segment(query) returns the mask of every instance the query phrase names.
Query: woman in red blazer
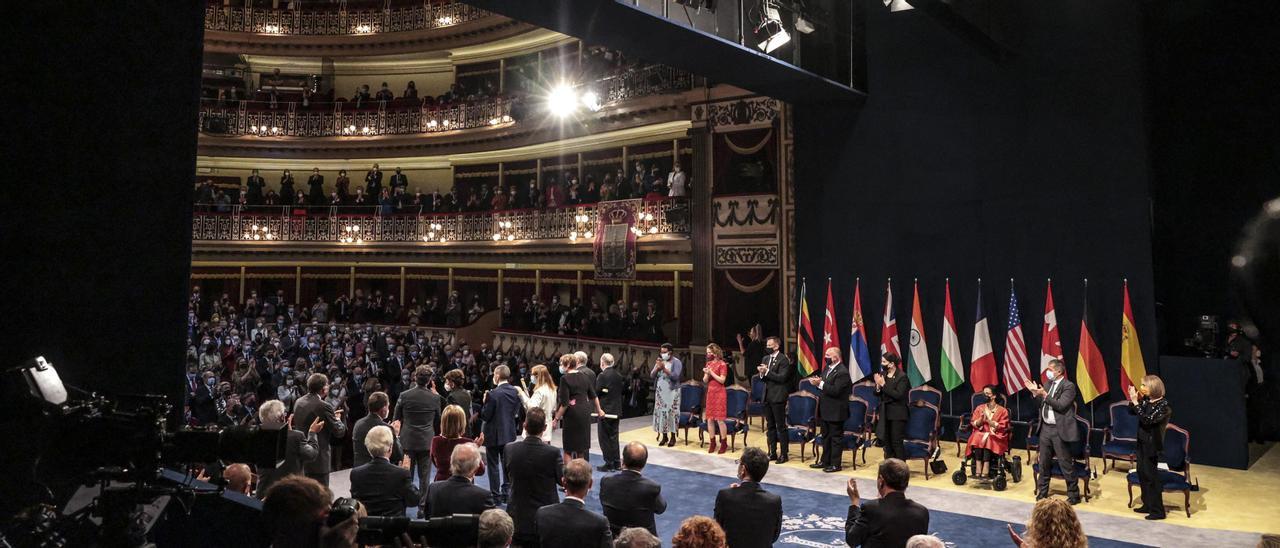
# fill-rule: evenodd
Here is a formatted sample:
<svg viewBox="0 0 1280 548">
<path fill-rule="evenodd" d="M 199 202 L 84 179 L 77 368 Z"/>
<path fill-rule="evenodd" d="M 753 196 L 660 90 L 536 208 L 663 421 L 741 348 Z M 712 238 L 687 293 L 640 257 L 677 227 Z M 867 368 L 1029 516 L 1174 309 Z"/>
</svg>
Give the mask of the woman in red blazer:
<svg viewBox="0 0 1280 548">
<path fill-rule="evenodd" d="M 432 439 L 431 448 L 431 459 L 435 467 L 436 471 L 433 481 L 440 481 L 447 480 L 451 475 L 451 454 L 456 446 L 465 443 L 475 443 L 475 441 L 463 435 L 466 427 L 466 415 L 461 407 L 457 405 L 447 405 L 441 416 L 441 434 L 437 435 Z M 484 462 L 480 462 L 475 475 L 484 475 Z"/>
<path fill-rule="evenodd" d="M 1008 451 L 1009 445 L 1010 424 L 1008 410 L 997 402 L 995 385 L 988 385 L 982 389 L 988 401 L 973 410 L 971 420 L 972 432 L 968 440 L 967 455 L 974 458 L 976 466 L 975 477 L 989 477 L 994 461 Z"/>
</svg>

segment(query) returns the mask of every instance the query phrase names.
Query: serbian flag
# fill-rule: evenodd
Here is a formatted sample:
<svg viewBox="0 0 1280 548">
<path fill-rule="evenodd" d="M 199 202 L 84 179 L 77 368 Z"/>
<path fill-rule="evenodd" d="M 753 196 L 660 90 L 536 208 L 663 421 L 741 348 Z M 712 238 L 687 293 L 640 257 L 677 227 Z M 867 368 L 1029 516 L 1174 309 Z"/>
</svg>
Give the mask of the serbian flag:
<svg viewBox="0 0 1280 548">
<path fill-rule="evenodd" d="M 974 331 L 973 346 L 971 356 L 971 368 L 969 381 L 975 392 L 980 391 L 988 385 L 995 386 L 999 385 L 996 360 L 994 356 L 989 330 L 982 299 L 981 280 L 979 279 L 979 284 Z"/>
<path fill-rule="evenodd" d="M 1040 365 L 1041 385 L 1050 384 L 1044 376 L 1050 360 L 1055 359 L 1062 360 L 1063 356 L 1055 310 L 1052 296 L 1051 281 L 1047 281 L 1046 300 L 1041 342 Z"/>
<path fill-rule="evenodd" d="M 942 350 L 940 362 L 941 374 L 944 386 L 948 392 L 964 383 L 964 370 L 952 306 L 948 279 L 946 283 L 944 317 L 942 336 Z"/>
<path fill-rule="evenodd" d="M 882 354 L 892 351 L 901 358 L 902 354 L 899 344 L 896 321 L 896 316 L 893 310 L 893 303 L 891 283 L 891 278 L 887 285 L 886 301 L 883 318 L 880 349 Z"/>
<path fill-rule="evenodd" d="M 814 340 L 806 298 L 805 282 L 802 280 L 800 295 L 800 303 L 799 323 L 797 331 L 797 368 L 803 376 L 811 375 L 819 369 L 817 363 L 812 352 Z"/>
<path fill-rule="evenodd" d="M 1122 327 L 1121 366 L 1121 373 L 1120 378 L 1122 393 L 1127 395 L 1129 387 L 1136 387 L 1141 385 L 1142 379 L 1146 374 L 1144 360 L 1136 328 L 1126 279 L 1124 285 L 1124 297 Z"/>
<path fill-rule="evenodd" d="M 833 347 L 839 351 L 841 348 L 838 336 L 838 330 L 835 313 L 832 286 L 832 282 L 829 277 L 828 282 L 827 298 L 824 316 L 824 335 L 821 355 L 824 359 L 818 362 L 825 368 L 825 357 L 827 350 Z"/>
<path fill-rule="evenodd" d="M 1109 389 L 1105 366 L 1100 350 L 1097 346 L 1091 334 L 1088 322 L 1087 307 L 1087 279 L 1085 285 L 1086 293 L 1084 311 L 1081 324 L 1081 332 L 1078 358 L 1076 368 L 1076 383 L 1083 402 L 1088 403 L 1102 394 L 1107 393 Z"/>
<path fill-rule="evenodd" d="M 1021 326 L 1020 313 L 1014 288 L 1011 281 L 1011 287 L 1008 316 L 1008 325 L 1006 333 L 1003 371 L 1005 382 L 1006 394 L 1012 395 L 1027 387 L 1031 382 L 1031 375 L 1028 362 L 1026 345 Z"/>
<path fill-rule="evenodd" d="M 916 281 L 913 290 L 913 314 L 909 341 L 910 345 L 910 351 L 908 359 L 908 377 L 913 387 L 917 387 L 925 384 L 931 380 L 931 365 L 927 349 L 927 344 L 923 327 L 923 319 L 918 288 L 918 281 Z"/>
<path fill-rule="evenodd" d="M 856 280 L 855 285 L 855 290 L 851 331 L 850 359 L 857 365 L 849 368 L 852 381 L 856 383 L 863 378 L 869 376 L 872 371 L 872 364 L 865 335 L 866 331 L 862 314 L 860 294 L 860 280 Z"/>
</svg>

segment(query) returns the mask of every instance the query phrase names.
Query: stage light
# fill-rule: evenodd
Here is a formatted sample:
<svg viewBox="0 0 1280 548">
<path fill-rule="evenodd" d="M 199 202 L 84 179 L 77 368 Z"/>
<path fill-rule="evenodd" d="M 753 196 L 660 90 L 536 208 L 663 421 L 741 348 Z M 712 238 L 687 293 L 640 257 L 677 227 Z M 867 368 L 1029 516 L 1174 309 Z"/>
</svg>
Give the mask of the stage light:
<svg viewBox="0 0 1280 548">
<path fill-rule="evenodd" d="M 441 26 L 445 26 L 450 25 L 454 23 L 454 17 L 446 15 L 438 18 L 437 23 Z"/>
<path fill-rule="evenodd" d="M 790 42 L 791 37 L 782 24 L 778 9 L 770 2 L 765 2 L 763 9 L 764 14 L 760 23 L 755 29 L 754 33 L 759 41 L 757 47 L 767 53 L 771 53 Z"/>
<path fill-rule="evenodd" d="M 561 84 L 554 88 L 547 97 L 547 110 L 557 117 L 566 117 L 574 113 L 578 105 L 578 100 L 574 91 L 571 87 L 565 84 Z"/>
<path fill-rule="evenodd" d="M 603 107 L 601 107 L 599 95 L 594 91 L 587 90 L 581 97 L 581 102 L 584 107 L 593 112 L 597 112 Z"/>
<path fill-rule="evenodd" d="M 807 19 L 802 15 L 796 13 L 794 29 L 797 31 L 804 34 L 811 34 L 815 29 L 812 22 Z"/>
</svg>

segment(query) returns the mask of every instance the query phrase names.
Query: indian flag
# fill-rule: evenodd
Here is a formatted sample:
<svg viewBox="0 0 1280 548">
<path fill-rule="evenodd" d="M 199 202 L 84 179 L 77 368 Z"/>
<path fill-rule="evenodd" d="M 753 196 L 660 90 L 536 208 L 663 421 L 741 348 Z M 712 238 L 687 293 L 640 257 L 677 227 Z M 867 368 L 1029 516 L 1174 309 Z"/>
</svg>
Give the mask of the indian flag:
<svg viewBox="0 0 1280 548">
<path fill-rule="evenodd" d="M 914 288 L 912 322 L 910 336 L 910 350 L 907 373 L 913 387 L 925 384 L 931 380 L 931 366 L 927 350 L 927 345 L 923 328 L 923 322 L 917 281 Z"/>
</svg>

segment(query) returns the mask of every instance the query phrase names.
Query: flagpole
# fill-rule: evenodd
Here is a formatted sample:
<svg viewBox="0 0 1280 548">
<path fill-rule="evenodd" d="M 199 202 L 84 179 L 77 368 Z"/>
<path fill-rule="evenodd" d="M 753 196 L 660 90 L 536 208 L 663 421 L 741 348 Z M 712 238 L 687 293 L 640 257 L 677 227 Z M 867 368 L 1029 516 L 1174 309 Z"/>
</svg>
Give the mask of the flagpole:
<svg viewBox="0 0 1280 548">
<path fill-rule="evenodd" d="M 954 411 L 954 390 L 947 390 L 948 398 L 949 412 L 954 416 L 956 415 Z M 949 299 L 949 277 L 945 277 L 945 287 L 946 294 L 943 298 Z M 946 329 L 946 320 L 944 315 L 944 324 L 943 328 L 944 334 Z M 961 370 L 963 372 L 963 364 L 960 364 Z M 944 381 L 944 388 L 946 383 L 945 381 Z M 945 346 L 945 339 L 944 341 L 944 348 Z M 957 437 L 957 444 L 959 441 Z"/>
<path fill-rule="evenodd" d="M 1096 397 L 1089 402 L 1090 414 L 1090 425 L 1094 424 L 1096 420 L 1094 406 L 1096 399 Z M 1087 312 L 1087 307 L 1088 295 L 1087 291 L 1088 287 L 1088 277 L 1084 278 L 1083 277 L 1086 308 L 1086 314 Z M 1080 367 L 1079 360 L 1077 362 L 1077 369 Z"/>
</svg>

